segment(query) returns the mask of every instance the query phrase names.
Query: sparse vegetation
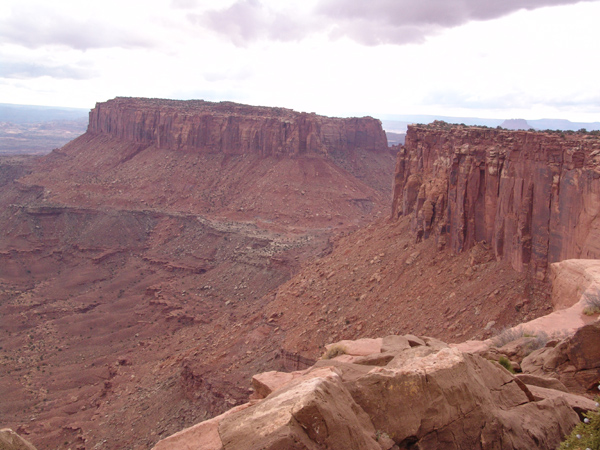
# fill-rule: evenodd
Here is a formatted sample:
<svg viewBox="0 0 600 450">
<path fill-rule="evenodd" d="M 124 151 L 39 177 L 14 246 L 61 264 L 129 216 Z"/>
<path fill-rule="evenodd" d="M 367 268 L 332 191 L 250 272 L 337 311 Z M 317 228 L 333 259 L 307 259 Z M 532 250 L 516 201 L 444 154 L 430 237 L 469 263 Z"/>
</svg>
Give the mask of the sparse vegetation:
<svg viewBox="0 0 600 450">
<path fill-rule="evenodd" d="M 324 354 L 322 358 L 328 360 L 340 355 L 348 353 L 347 352 L 347 348 L 344 346 L 340 344 L 336 344 L 332 346 L 324 353 Z"/>
<path fill-rule="evenodd" d="M 501 356 L 498 361 L 500 365 L 501 365 L 505 368 L 510 372 L 514 374 L 515 372 L 514 368 L 513 368 L 512 364 L 508 358 L 504 356 Z"/>
<path fill-rule="evenodd" d="M 594 292 L 588 292 L 584 293 L 586 304 L 583 311 L 585 315 L 591 315 L 600 314 L 600 289 L 596 288 Z"/>
<path fill-rule="evenodd" d="M 591 411 L 584 414 L 585 419 L 575 427 L 571 433 L 558 449 L 563 450 L 600 450 L 600 413 L 598 409 L 600 397 L 596 397 L 596 411 Z"/>
<path fill-rule="evenodd" d="M 521 327 L 504 329 L 499 334 L 492 338 L 492 341 L 496 347 L 501 347 L 507 344 L 523 337 L 532 338 L 526 345 L 527 349 L 527 353 L 531 353 L 533 351 L 545 346 L 550 339 L 547 333 L 543 331 L 534 332 L 525 330 Z M 557 335 L 552 337 L 558 337 L 558 333 Z"/>
<path fill-rule="evenodd" d="M 383 439 L 390 439 L 388 434 L 387 433 L 380 430 L 377 430 L 375 436 L 376 441 L 378 442 Z"/>
</svg>

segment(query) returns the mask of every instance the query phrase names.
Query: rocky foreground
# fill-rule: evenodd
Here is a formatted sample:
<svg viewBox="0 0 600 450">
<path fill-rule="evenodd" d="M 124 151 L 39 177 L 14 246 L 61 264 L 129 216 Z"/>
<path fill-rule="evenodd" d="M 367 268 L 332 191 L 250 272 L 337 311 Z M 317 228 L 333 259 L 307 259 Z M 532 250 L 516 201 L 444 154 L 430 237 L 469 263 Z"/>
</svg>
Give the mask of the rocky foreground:
<svg viewBox="0 0 600 450">
<path fill-rule="evenodd" d="M 180 432 L 158 443 L 153 450 L 201 449 L 206 450 L 247 449 L 330 449 L 383 450 L 408 448 L 429 449 L 554 449 L 580 420 L 579 414 L 595 409 L 595 403 L 586 397 L 569 394 L 559 380 L 531 375 L 514 375 L 487 356 L 465 352 L 432 338 L 407 335 L 342 342 L 328 346 L 327 356 L 343 353 L 329 360 L 320 360 L 312 368 L 292 373 L 269 372 L 253 377 L 254 399 L 222 415 Z M 600 342 L 600 322 L 582 331 L 591 342 Z M 583 340 L 575 338 L 558 343 L 554 347 L 580 345 Z M 585 355 L 600 358 L 600 346 L 592 344 L 583 345 L 595 354 Z"/>
<path fill-rule="evenodd" d="M 153 450 L 300 449 L 481 449 L 554 449 L 582 418 L 582 414 L 598 407 L 591 397 L 600 387 L 600 319 L 588 309 L 597 303 L 600 284 L 599 262 L 595 260 L 571 260 L 553 264 L 553 313 L 505 331 L 492 339 L 449 345 L 435 338 L 410 335 L 395 335 L 374 339 L 345 340 L 327 345 L 323 357 L 308 369 L 289 373 L 273 371 L 256 375 L 252 378 L 253 393 L 248 403 L 236 407 L 221 415 L 175 434 L 159 442 Z"/>
</svg>

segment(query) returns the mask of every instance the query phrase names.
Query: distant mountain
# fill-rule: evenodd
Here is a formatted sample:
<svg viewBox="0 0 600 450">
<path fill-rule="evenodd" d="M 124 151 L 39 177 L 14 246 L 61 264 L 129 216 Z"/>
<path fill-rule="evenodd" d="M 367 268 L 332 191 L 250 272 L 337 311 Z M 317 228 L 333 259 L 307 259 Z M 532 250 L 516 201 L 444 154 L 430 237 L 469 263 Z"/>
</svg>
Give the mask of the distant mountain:
<svg viewBox="0 0 600 450">
<path fill-rule="evenodd" d="M 508 119 L 501 123 L 500 127 L 511 130 L 528 130 L 534 128 L 524 119 Z"/>
<path fill-rule="evenodd" d="M 0 103 L 0 155 L 39 154 L 45 154 L 64 145 L 68 142 L 85 132 L 87 126 L 89 113 L 88 109 L 8 104 Z"/>
<path fill-rule="evenodd" d="M 398 133 L 402 133 L 406 131 L 407 125 L 418 123 L 426 124 L 431 123 L 436 120 L 440 120 L 450 123 L 493 127 L 502 126 L 504 120 L 500 119 L 494 119 L 470 117 L 460 117 L 429 115 L 376 115 L 382 122 L 384 130 Z M 533 128 L 543 130 L 547 129 L 558 130 L 569 130 L 576 131 L 583 128 L 589 131 L 596 130 L 600 130 L 600 122 L 573 122 L 563 119 L 539 119 L 533 120 L 527 119 L 526 123 L 530 126 L 526 129 Z"/>
<path fill-rule="evenodd" d="M 386 131 L 386 135 L 388 143 L 389 146 L 398 145 L 404 145 L 405 141 L 406 133 L 398 133 Z"/>
<path fill-rule="evenodd" d="M 30 123 L 36 123 L 49 121 L 66 120 L 70 121 L 84 119 L 87 121 L 89 109 L 61 107 L 57 106 L 48 106 L 26 105 L 0 103 L 0 122 L 9 122 L 17 124 Z"/>
<path fill-rule="evenodd" d="M 528 123 L 531 124 L 534 128 L 543 130 L 547 129 L 558 130 L 568 130 L 577 131 L 584 128 L 588 131 L 596 130 L 600 130 L 600 122 L 572 122 L 568 120 L 560 119 L 541 119 L 537 120 L 528 120 Z"/>
</svg>

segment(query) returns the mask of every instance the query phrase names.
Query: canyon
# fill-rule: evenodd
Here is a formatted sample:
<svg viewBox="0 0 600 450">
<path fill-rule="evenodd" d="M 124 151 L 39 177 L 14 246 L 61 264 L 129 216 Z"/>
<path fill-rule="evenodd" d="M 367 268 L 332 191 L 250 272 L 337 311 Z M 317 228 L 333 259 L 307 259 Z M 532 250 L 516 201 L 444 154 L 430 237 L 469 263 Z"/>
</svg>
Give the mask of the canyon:
<svg viewBox="0 0 600 450">
<path fill-rule="evenodd" d="M 32 441 L 39 448 L 149 448 L 157 439 L 245 400 L 249 391 L 244 380 L 260 369 L 280 367 L 278 329 L 262 310 L 266 295 L 300 269 L 303 262 L 329 252 L 335 234 L 351 232 L 378 216 L 387 215 L 394 161 L 380 124 L 374 119 L 334 119 L 284 110 L 226 104 L 163 101 L 148 99 L 115 99 L 92 110 L 87 133 L 42 158 L 2 157 L 1 174 L 0 304 L 2 421 Z M 214 137 L 248 143 L 244 150 L 231 153 L 231 147 L 215 147 Z M 156 137 L 150 115 L 169 125 L 170 134 Z M 276 153 L 260 153 L 251 143 L 267 137 Z M 192 131 L 204 137 L 193 146 L 175 144 Z M 102 120 L 111 127 L 103 131 Z"/>
<path fill-rule="evenodd" d="M 86 133 L 42 158 L 0 160 L 1 205 L 0 270 L 0 359 L 1 422 L 28 438 L 38 448 L 149 448 L 175 432 L 245 404 L 253 393 L 249 379 L 258 372 L 307 370 L 333 341 L 415 334 L 452 342 L 491 338 L 503 329 L 544 316 L 553 310 L 549 266 L 569 258 L 598 258 L 598 192 L 600 141 L 596 135 L 511 131 L 440 124 L 409 126 L 405 146 L 389 149 L 380 122 L 371 118 L 336 119 L 284 109 L 199 101 L 117 98 L 95 106 Z"/>
</svg>

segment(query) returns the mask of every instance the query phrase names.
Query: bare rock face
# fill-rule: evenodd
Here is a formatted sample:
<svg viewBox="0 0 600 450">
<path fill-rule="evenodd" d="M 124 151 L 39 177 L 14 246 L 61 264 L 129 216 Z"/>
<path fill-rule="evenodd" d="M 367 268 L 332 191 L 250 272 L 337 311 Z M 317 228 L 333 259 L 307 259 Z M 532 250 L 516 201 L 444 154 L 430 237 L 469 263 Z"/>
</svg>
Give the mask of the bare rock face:
<svg viewBox="0 0 600 450">
<path fill-rule="evenodd" d="M 354 150 L 387 150 L 387 139 L 379 121 L 370 117 L 344 119 L 332 118 L 280 108 L 255 107 L 228 102 L 215 103 L 199 100 L 186 101 L 132 98 L 117 98 L 97 105 L 90 113 L 88 132 L 108 135 L 130 142 L 185 151 L 196 151 L 231 154 L 258 153 L 264 156 L 279 155 L 295 155 L 309 153 L 324 154 Z"/>
<path fill-rule="evenodd" d="M 563 135 L 556 133 L 499 130 L 486 128 L 457 126 L 437 122 L 430 126 L 409 126 L 405 146 L 398 152 L 392 216 L 413 215 L 413 227 L 419 238 L 436 237 L 440 246 L 448 245 L 454 252 L 461 252 L 482 241 L 492 245 L 498 259 L 508 259 L 516 270 L 523 272 L 528 270 L 539 279 L 546 279 L 548 263 L 571 258 L 600 258 L 600 203 L 597 196 L 600 191 L 600 140 L 597 136 L 581 134 Z"/>
<path fill-rule="evenodd" d="M 558 378 L 571 392 L 595 394 L 600 383 L 600 322 L 596 322 L 582 327 L 571 337 L 560 342 L 554 347 L 547 347 L 534 351 L 524 359 L 521 365 L 523 372 L 540 376 L 550 376 Z"/>
<path fill-rule="evenodd" d="M 347 353 L 328 361 L 321 360 L 314 367 L 294 376 L 278 378 L 264 399 L 183 431 L 158 443 L 155 449 L 179 450 L 197 448 L 216 450 L 239 449 L 384 449 L 417 448 L 422 449 L 512 449 L 555 448 L 561 440 L 579 421 L 576 409 L 583 411 L 590 408 L 593 403 L 574 395 L 543 387 L 534 395 L 526 385 L 497 364 L 475 355 L 469 355 L 431 338 L 410 339 L 414 345 L 404 345 L 409 339 L 383 338 L 385 353 L 394 353 L 394 357 L 386 366 L 367 366 L 348 361 L 348 356 L 364 358 L 362 345 L 353 346 L 345 340 Z"/>
</svg>

